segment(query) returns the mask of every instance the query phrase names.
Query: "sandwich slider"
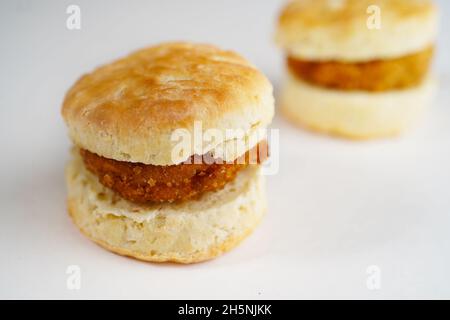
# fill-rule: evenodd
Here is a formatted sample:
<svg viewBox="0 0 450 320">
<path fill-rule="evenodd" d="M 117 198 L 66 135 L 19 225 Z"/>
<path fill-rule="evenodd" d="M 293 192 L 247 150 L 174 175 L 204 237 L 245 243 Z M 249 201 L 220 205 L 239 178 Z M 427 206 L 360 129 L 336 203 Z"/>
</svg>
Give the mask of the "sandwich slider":
<svg viewBox="0 0 450 320">
<path fill-rule="evenodd" d="M 116 253 L 147 261 L 162 262 L 192 263 L 211 259 L 234 247 L 254 230 L 264 215 L 266 208 L 264 177 L 261 173 L 261 164 L 267 156 L 267 142 L 263 132 L 272 120 L 274 109 L 272 86 L 264 75 L 240 55 L 211 45 L 177 42 L 165 43 L 140 50 L 109 64 L 102 66 L 83 76 L 68 91 L 62 106 L 62 114 L 74 145 L 71 160 L 66 169 L 69 214 L 82 233 L 101 246 Z"/>
<path fill-rule="evenodd" d="M 434 51 L 437 31 L 437 8 L 431 0 L 295 0 L 289 2 L 282 10 L 278 20 L 276 39 L 279 46 L 284 49 L 286 57 L 287 75 L 285 84 L 282 90 L 280 106 L 283 113 L 295 123 L 316 131 L 357 139 L 365 139 L 396 135 L 411 127 L 420 117 L 432 99 L 435 89 L 435 82 L 429 71 Z"/>
</svg>

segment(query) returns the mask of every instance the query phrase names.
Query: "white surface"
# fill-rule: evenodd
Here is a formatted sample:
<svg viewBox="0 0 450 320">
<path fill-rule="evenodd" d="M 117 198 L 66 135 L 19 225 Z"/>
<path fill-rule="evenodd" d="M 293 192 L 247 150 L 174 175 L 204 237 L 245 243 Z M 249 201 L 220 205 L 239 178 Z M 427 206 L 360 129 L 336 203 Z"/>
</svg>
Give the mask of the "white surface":
<svg viewBox="0 0 450 320">
<path fill-rule="evenodd" d="M 281 130 L 281 170 L 268 181 L 270 210 L 262 226 L 237 249 L 214 261 L 190 266 L 148 264 L 112 254 L 98 247 L 82 236 L 66 215 L 63 171 L 70 145 L 59 111 L 65 91 L 83 72 L 135 49 L 164 40 L 183 39 L 210 42 L 236 50 L 250 59 L 266 73 L 278 88 L 282 72 L 282 53 L 272 45 L 273 22 L 280 1 L 183 1 L 170 1 L 1 1 L 0 8 L 2 49 L 0 55 L 1 166 L 0 199 L 0 298 L 339 298 L 450 298 L 450 101 L 448 27 L 441 36 L 436 67 L 442 86 L 437 102 L 419 129 L 400 139 L 363 143 L 343 141 L 310 134 L 293 127 L 277 116 L 273 126 Z M 73 3 L 80 5 L 82 14 L 82 30 L 70 31 L 65 28 L 66 6 Z M 366 269 L 370 264 L 381 267 L 381 289 L 373 291 L 366 288 Z M 81 289 L 73 291 L 66 289 L 67 265 L 79 265 L 81 269 Z M 449 1 L 441 1 L 445 16 L 450 14 Z"/>
</svg>

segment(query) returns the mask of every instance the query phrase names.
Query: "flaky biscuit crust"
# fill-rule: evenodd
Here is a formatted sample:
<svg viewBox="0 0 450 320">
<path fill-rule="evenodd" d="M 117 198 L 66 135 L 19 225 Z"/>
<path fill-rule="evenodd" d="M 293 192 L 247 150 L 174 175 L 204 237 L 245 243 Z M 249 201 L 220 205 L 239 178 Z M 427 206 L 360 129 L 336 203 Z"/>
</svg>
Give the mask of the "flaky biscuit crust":
<svg viewBox="0 0 450 320">
<path fill-rule="evenodd" d="M 242 129 L 245 133 L 244 139 L 255 130 L 267 126 L 273 117 L 273 103 L 272 87 L 267 78 L 246 60 L 234 52 L 222 50 L 214 46 L 188 43 L 165 43 L 135 52 L 124 58 L 99 68 L 79 79 L 66 95 L 62 109 L 62 114 L 69 128 L 69 133 L 75 144 L 82 148 L 111 159 L 157 165 L 177 164 L 172 158 L 172 152 L 175 142 L 170 139 L 174 130 L 182 128 L 192 132 L 195 121 L 201 121 L 203 130 L 213 128 L 221 130 L 232 129 Z M 203 154 L 211 150 L 194 150 L 191 154 Z M 228 156 L 237 158 L 240 154 Z M 228 137 L 231 141 L 237 137 Z"/>
<path fill-rule="evenodd" d="M 432 0 L 295 0 L 289 2 L 282 10 L 278 20 L 278 25 L 276 33 L 276 42 L 292 56 L 307 60 L 369 61 L 376 59 L 384 59 L 398 57 L 422 50 L 434 43 L 437 32 L 437 8 Z M 367 23 L 374 14 L 374 6 L 380 9 L 380 29 L 369 28 Z"/>
</svg>

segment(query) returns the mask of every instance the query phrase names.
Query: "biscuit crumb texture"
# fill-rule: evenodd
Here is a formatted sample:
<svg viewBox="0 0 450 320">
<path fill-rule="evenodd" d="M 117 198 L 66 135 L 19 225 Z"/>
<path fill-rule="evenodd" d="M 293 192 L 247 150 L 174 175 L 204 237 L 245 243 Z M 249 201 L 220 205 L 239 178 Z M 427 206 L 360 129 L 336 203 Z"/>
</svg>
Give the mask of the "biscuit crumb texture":
<svg viewBox="0 0 450 320">
<path fill-rule="evenodd" d="M 432 102 L 436 91 L 436 79 L 431 75 L 418 87 L 405 90 L 396 90 L 379 93 L 360 91 L 351 92 L 324 88 L 308 84 L 289 73 L 281 95 L 281 112 L 294 123 L 314 131 L 346 138 L 361 140 L 396 136 L 414 127 Z"/>
<path fill-rule="evenodd" d="M 172 204 L 160 204 L 142 205 L 134 204 L 121 198 L 99 183 L 96 177 L 85 169 L 81 159 L 74 152 L 74 158 L 66 168 L 66 177 L 68 188 L 68 209 L 73 221 L 86 236 L 101 246 L 115 253 L 146 261 L 159 262 L 194 263 L 211 259 L 233 248 L 252 232 L 264 216 L 266 209 L 264 186 L 264 178 L 260 173 L 259 166 L 251 166 L 239 173 L 238 177 L 221 191 L 207 193 L 198 200 Z"/>
</svg>

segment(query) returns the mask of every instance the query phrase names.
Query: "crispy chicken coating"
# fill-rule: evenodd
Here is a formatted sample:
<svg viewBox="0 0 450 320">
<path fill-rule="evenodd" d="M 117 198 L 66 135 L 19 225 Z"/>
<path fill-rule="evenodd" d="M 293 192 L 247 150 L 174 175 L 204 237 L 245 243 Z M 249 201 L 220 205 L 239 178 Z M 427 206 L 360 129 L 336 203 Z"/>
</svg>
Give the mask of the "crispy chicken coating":
<svg viewBox="0 0 450 320">
<path fill-rule="evenodd" d="M 332 89 L 345 90 L 358 90 L 376 92 L 404 89 L 414 87 L 419 85 L 427 74 L 434 51 L 434 47 L 430 47 L 417 53 L 394 59 L 382 60 L 376 60 L 359 63 L 350 63 L 335 61 L 309 61 L 288 57 L 287 62 L 288 67 L 296 76 L 305 81 L 315 85 Z"/>
<path fill-rule="evenodd" d="M 189 164 L 185 163 L 177 165 L 159 166 L 128 162 L 109 159 L 83 149 L 80 150 L 86 168 L 98 177 L 100 182 L 124 198 L 135 203 L 184 201 L 198 197 L 205 192 L 219 190 L 236 177 L 237 173 L 248 165 L 256 165 L 264 161 L 267 156 L 267 141 L 261 141 L 258 145 L 233 163 L 224 163 L 208 161 L 204 162 L 193 161 Z"/>
</svg>

